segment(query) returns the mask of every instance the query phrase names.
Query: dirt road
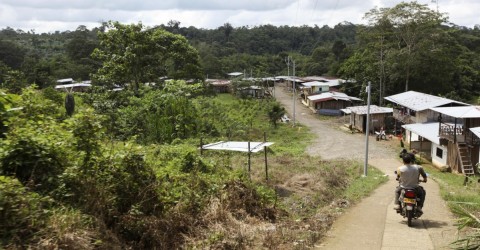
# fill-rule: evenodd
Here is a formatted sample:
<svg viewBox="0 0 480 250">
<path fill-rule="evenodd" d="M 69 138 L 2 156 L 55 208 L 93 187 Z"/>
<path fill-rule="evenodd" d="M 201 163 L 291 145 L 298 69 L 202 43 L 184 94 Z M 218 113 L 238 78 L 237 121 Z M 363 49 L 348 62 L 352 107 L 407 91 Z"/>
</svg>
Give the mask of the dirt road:
<svg viewBox="0 0 480 250">
<path fill-rule="evenodd" d="M 424 215 L 419 219 L 414 221 L 413 227 L 408 228 L 405 220 L 393 210 L 393 201 L 394 189 L 397 184 L 393 176 L 393 171 L 402 163 L 398 160 L 395 144 L 387 141 L 377 141 L 373 136 L 369 138 L 369 163 L 389 175 L 389 181 L 380 187 L 368 197 L 350 209 L 335 222 L 327 236 L 317 248 L 324 249 L 367 249 L 371 250 L 380 249 L 384 250 L 395 249 L 449 249 L 447 245 L 455 239 L 456 229 L 453 216 L 449 211 L 445 203 L 440 197 L 438 184 L 431 180 L 424 185 L 427 195 L 424 209 Z M 332 120 L 321 120 L 298 100 L 295 106 L 295 121 L 309 127 L 316 137 L 307 150 L 309 154 L 328 159 L 342 158 L 359 160 L 363 162 L 365 158 L 365 135 L 359 134 L 352 134 L 340 129 L 340 125 Z M 291 92 L 286 91 L 282 86 L 277 86 L 275 90 L 275 97 L 286 109 L 289 116 L 293 121 L 293 100 Z"/>
</svg>

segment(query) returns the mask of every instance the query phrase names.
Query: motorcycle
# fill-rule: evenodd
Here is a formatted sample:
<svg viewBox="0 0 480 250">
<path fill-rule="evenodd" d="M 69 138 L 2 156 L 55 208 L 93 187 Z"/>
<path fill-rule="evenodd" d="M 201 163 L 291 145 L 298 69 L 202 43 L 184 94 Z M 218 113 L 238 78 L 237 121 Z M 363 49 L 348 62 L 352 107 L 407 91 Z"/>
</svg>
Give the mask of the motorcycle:
<svg viewBox="0 0 480 250">
<path fill-rule="evenodd" d="M 417 202 L 421 200 L 420 199 L 417 195 L 416 190 L 412 188 L 402 188 L 399 198 L 400 208 L 397 212 L 398 213 L 404 217 L 402 218 L 407 218 L 407 224 L 410 228 L 412 225 L 412 220 L 415 219 L 419 218 L 423 213 L 417 210 Z M 419 182 L 426 182 L 423 180 L 419 180 Z M 397 174 L 396 170 L 394 174 Z M 398 177 L 396 180 L 399 181 Z"/>
</svg>

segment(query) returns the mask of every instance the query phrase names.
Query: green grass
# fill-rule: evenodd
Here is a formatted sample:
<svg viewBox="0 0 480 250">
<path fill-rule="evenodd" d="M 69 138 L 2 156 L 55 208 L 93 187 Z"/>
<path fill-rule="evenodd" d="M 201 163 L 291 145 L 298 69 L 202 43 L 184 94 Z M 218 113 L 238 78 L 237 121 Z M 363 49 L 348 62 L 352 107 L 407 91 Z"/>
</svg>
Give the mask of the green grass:
<svg viewBox="0 0 480 250">
<path fill-rule="evenodd" d="M 478 177 L 470 178 L 470 181 L 464 186 L 465 177 L 464 176 L 452 173 L 441 172 L 429 164 L 422 164 L 428 173 L 430 178 L 432 178 L 438 182 L 440 186 L 442 198 L 448 203 L 450 207 L 459 206 L 463 206 L 468 207 L 468 210 L 473 213 L 480 213 L 480 183 L 477 183 Z"/>
<path fill-rule="evenodd" d="M 380 185 L 388 181 L 388 177 L 385 176 L 383 172 L 373 167 L 369 167 L 369 171 L 367 177 L 361 176 L 357 176 L 350 184 L 344 193 L 346 199 L 354 202 L 358 201 L 367 196 Z"/>
<path fill-rule="evenodd" d="M 446 201 L 450 209 L 457 217 L 457 222 L 456 224 L 461 231 L 463 236 L 451 244 L 452 249 L 480 249 L 480 194 L 479 196 L 480 188 L 479 178 L 478 176 L 470 178 L 465 184 L 465 177 L 457 174 L 442 172 L 435 168 L 429 164 L 421 164 L 429 174 L 429 177 L 435 180 L 439 184 L 442 198 Z M 466 228 L 466 231 L 461 230 Z"/>
</svg>

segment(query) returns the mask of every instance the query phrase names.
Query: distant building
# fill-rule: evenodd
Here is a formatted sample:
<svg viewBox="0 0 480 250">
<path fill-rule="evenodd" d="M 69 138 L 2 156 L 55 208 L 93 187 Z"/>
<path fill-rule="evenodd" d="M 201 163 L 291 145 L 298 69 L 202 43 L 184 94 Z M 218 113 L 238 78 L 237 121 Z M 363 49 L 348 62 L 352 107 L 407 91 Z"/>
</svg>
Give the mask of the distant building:
<svg viewBox="0 0 480 250">
<path fill-rule="evenodd" d="M 380 127 L 386 129 L 386 118 L 392 116 L 393 108 L 380 107 L 375 105 L 370 105 L 370 131 L 380 131 Z M 366 132 L 366 126 L 367 118 L 368 106 L 352 106 L 342 110 L 345 114 L 350 114 L 350 125 L 354 128 L 358 129 L 362 132 Z"/>
<path fill-rule="evenodd" d="M 90 80 L 80 82 L 76 82 L 71 78 L 66 78 L 68 79 L 63 79 L 57 80 L 57 83 L 62 83 L 55 86 L 55 89 L 70 92 L 83 92 L 85 91 L 92 86 Z"/>
<path fill-rule="evenodd" d="M 349 96 L 344 93 L 332 91 L 328 91 L 330 92 L 326 92 L 314 95 L 307 96 L 307 102 L 303 104 L 305 104 L 311 109 L 317 113 L 325 115 L 341 115 L 341 109 L 344 109 L 348 107 L 353 106 L 354 102 L 358 102 L 362 100 L 361 99 L 354 97 Z"/>
<path fill-rule="evenodd" d="M 207 79 L 206 81 L 209 86 L 211 86 L 216 93 L 227 93 L 231 92 L 231 82 L 230 80 L 222 79 Z"/>
</svg>

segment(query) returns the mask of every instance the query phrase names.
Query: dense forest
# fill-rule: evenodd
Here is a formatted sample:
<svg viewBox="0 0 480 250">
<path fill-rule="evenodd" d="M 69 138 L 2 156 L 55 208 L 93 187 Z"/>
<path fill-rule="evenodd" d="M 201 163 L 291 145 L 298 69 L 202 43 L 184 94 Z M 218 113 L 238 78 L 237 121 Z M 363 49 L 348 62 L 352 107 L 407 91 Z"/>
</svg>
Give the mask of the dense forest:
<svg viewBox="0 0 480 250">
<path fill-rule="evenodd" d="M 180 21 L 173 21 L 153 27 L 136 26 L 141 29 L 161 30 L 185 37 L 198 53 L 199 58 L 189 58 L 193 61 L 200 60 L 200 69 L 191 78 L 225 78 L 227 73 L 235 71 L 244 72 L 246 76 L 263 77 L 278 75 L 287 75 L 286 57 L 291 56 L 296 62 L 296 76 L 327 75 L 355 80 L 353 86 L 347 86 L 345 92 L 357 96 L 368 80 L 373 83 L 376 102 L 382 102 L 382 96 L 393 94 L 406 90 L 415 90 L 469 102 L 476 103 L 479 89 L 480 49 L 480 30 L 478 26 L 472 28 L 460 27 L 448 22 L 448 17 L 415 2 L 401 4 L 391 8 L 375 9 L 365 14 L 368 25 L 357 25 L 350 23 L 339 23 L 333 27 L 325 26 L 274 26 L 270 25 L 234 27 L 227 23 L 215 29 L 203 29 L 192 27 L 182 27 Z M 33 82 L 41 88 L 54 85 L 56 79 L 71 78 L 78 80 L 96 80 L 92 75 L 101 67 L 101 58 L 92 56 L 92 52 L 100 45 L 99 38 L 113 27 L 107 22 L 91 30 L 81 25 L 74 31 L 37 34 L 33 31 L 23 31 L 7 27 L 0 31 L 0 81 L 4 87 L 19 89 Z M 175 76 L 166 69 L 153 69 L 171 78 L 188 77 L 181 74 Z M 141 42 L 132 40 L 124 43 L 136 43 Z"/>
<path fill-rule="evenodd" d="M 152 27 L 108 21 L 91 30 L 82 25 L 75 30 L 39 34 L 7 27 L 0 31 L 0 248 L 93 249 L 173 249 L 178 248 L 243 249 L 254 248 L 289 249 L 314 246 L 331 224 L 337 210 L 336 199 L 342 197 L 340 204 L 354 203 L 387 179 L 375 169 L 368 178 L 362 178 L 358 170 L 361 164 L 347 161 L 327 161 L 303 154 L 310 136 L 307 128 L 276 123 L 285 111 L 274 99 L 250 99 L 228 94 L 217 95 L 203 82 L 207 78 L 226 78 L 228 72 L 239 71 L 253 78 L 288 74 L 286 57 L 296 60 L 296 76 L 321 75 L 336 76 L 351 80 L 342 87 L 346 93 L 359 97 L 368 81 L 374 85 L 374 102 L 381 103 L 384 96 L 408 90 L 415 90 L 475 103 L 480 93 L 480 27 L 466 28 L 449 23 L 446 16 L 414 2 L 400 4 L 392 8 L 374 9 L 367 13 L 368 25 L 341 23 L 335 26 L 277 26 L 235 27 L 227 23 L 215 29 L 183 28 L 178 20 Z M 270 180 L 266 181 L 264 169 L 247 169 L 246 154 L 225 152 L 199 153 L 199 144 L 224 140 L 263 141 L 266 135 L 276 145 L 269 150 Z M 77 81 L 92 80 L 92 88 L 83 93 L 55 91 L 56 79 L 71 78 Z M 298 193 L 278 187 L 294 176 L 300 179 L 309 174 L 313 188 Z M 248 163 L 263 164 L 263 156 L 249 156 Z M 111 91 L 115 87 L 124 87 L 123 91 Z"/>
</svg>

